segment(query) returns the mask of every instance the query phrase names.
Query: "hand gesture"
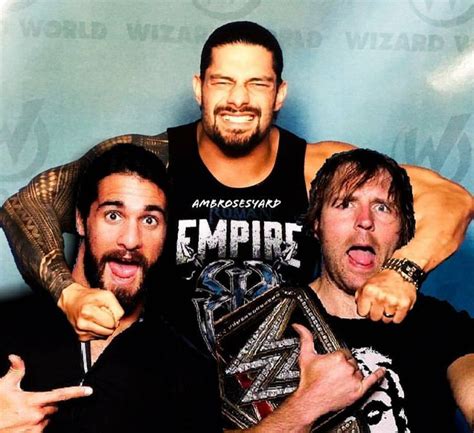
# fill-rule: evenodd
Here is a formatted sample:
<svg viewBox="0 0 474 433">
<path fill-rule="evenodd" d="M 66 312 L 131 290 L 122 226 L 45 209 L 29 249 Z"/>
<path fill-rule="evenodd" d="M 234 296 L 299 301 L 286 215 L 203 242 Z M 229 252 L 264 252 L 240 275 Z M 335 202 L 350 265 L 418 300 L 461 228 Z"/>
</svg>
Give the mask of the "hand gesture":
<svg viewBox="0 0 474 433">
<path fill-rule="evenodd" d="M 117 327 L 124 311 L 112 292 L 106 290 L 85 288 L 75 282 L 63 290 L 59 299 L 58 304 L 59 308 L 66 314 L 67 318 L 72 325 L 81 341 L 86 341 L 98 338 L 106 338 L 112 334 Z"/>
<path fill-rule="evenodd" d="M 402 322 L 416 301 L 417 293 L 414 285 L 406 281 L 396 272 L 390 269 L 386 269 L 381 271 L 369 279 L 362 288 L 357 291 L 356 298 L 358 314 L 364 317 L 367 317 L 374 321 L 382 320 L 385 324 L 390 322 L 397 323 Z"/>
<path fill-rule="evenodd" d="M 9 358 L 11 365 L 9 370 L 6 375 L 0 378 L 0 433 L 41 433 L 49 421 L 49 417 L 57 411 L 56 403 L 67 400 L 80 397 L 88 396 L 92 394 L 92 389 L 88 387 L 77 386 L 73 387 L 60 388 L 44 392 L 27 392 L 22 390 L 20 386 L 22 380 L 25 374 L 25 366 L 23 360 L 19 357 L 15 355 L 10 355 Z"/>
<path fill-rule="evenodd" d="M 301 325 L 292 325 L 299 335 L 301 344 L 299 360 L 300 374 L 300 382 L 298 388 L 291 397 L 300 408 L 302 418 L 309 426 L 321 416 L 348 407 L 364 396 L 369 389 L 383 377 L 386 369 L 380 368 L 365 378 L 361 372 L 356 361 L 348 349 L 321 355 L 316 353 L 312 334 L 308 329 Z"/>
</svg>

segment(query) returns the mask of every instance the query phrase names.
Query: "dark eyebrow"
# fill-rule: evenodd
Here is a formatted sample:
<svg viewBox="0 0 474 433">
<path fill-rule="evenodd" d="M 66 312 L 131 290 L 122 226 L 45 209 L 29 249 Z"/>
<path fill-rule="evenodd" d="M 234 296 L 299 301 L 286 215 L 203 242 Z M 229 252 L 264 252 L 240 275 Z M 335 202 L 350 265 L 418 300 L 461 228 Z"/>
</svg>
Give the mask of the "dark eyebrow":
<svg viewBox="0 0 474 433">
<path fill-rule="evenodd" d="M 218 74 L 211 74 L 209 78 L 212 79 L 222 79 L 231 81 L 235 81 L 232 78 L 224 75 Z"/>
<path fill-rule="evenodd" d="M 112 201 L 114 200 L 108 200 L 110 201 L 105 201 L 100 204 L 99 203 L 98 209 L 102 208 L 103 207 L 112 206 L 120 208 L 124 206 L 123 202 L 118 200 Z"/>
<path fill-rule="evenodd" d="M 347 193 L 344 195 L 340 195 L 342 194 L 335 195 L 327 201 L 332 206 L 338 202 L 339 201 L 343 202 L 341 203 L 346 203 L 351 200 L 353 199 L 353 193 L 349 193 L 348 195 Z"/>
<path fill-rule="evenodd" d="M 145 211 L 149 211 L 147 212 L 153 211 L 160 212 L 164 214 L 166 214 L 166 212 L 161 206 L 157 205 L 149 205 L 145 206 Z"/>
<path fill-rule="evenodd" d="M 376 199 L 372 200 L 373 203 L 382 204 L 390 205 L 393 202 L 387 199 L 375 198 Z"/>
<path fill-rule="evenodd" d="M 269 82 L 273 82 L 274 78 L 270 76 L 263 76 L 261 77 L 253 77 L 247 80 L 247 82 L 262 81 Z M 233 78 L 225 75 L 217 74 L 211 74 L 210 77 L 211 81 L 213 79 L 221 79 L 231 81 L 235 81 Z"/>
<path fill-rule="evenodd" d="M 274 80 L 274 78 L 270 76 L 263 76 L 261 77 L 255 77 L 248 80 L 249 82 L 260 81 L 273 82 Z"/>
<path fill-rule="evenodd" d="M 111 206 L 119 208 L 123 208 L 124 207 L 124 203 L 122 201 L 118 200 L 108 200 L 110 201 L 105 201 L 98 206 L 98 210 L 99 208 Z M 151 205 L 147 205 L 144 207 L 144 211 L 150 212 L 154 211 L 166 214 L 166 211 L 161 206 L 152 204 Z"/>
</svg>

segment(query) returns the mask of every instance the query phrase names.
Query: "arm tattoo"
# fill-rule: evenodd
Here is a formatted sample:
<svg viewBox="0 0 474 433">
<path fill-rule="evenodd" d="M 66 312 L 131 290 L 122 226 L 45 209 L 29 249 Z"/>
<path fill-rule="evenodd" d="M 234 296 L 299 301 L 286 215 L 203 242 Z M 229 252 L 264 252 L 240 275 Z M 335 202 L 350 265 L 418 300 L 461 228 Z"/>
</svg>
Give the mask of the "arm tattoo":
<svg viewBox="0 0 474 433">
<path fill-rule="evenodd" d="M 168 159 L 168 140 L 166 132 L 155 136 L 146 136 L 134 134 L 118 136 L 100 143 L 79 159 L 68 164 L 50 169 L 38 175 L 26 186 L 6 200 L 0 212 L 0 223 L 4 230 L 17 265 L 26 282 L 34 288 L 40 286 L 47 289 L 57 301 L 63 289 L 73 283 L 72 277 L 63 255 L 64 244 L 62 237 L 63 232 L 75 233 L 74 203 L 75 193 L 78 178 L 93 158 L 108 150 L 118 144 L 129 143 L 142 146 L 154 153 L 167 165 Z"/>
</svg>

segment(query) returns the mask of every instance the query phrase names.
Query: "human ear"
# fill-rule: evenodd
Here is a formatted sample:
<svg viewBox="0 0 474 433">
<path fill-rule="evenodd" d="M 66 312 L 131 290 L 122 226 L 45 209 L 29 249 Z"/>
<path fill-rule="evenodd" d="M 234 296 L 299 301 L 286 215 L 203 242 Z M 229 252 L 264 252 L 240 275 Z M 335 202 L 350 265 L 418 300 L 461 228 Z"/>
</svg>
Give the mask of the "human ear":
<svg viewBox="0 0 474 433">
<path fill-rule="evenodd" d="M 76 230 L 78 234 L 82 237 L 86 236 L 85 235 L 85 232 L 84 223 L 79 211 L 77 208 L 75 214 L 76 226 Z"/>
<path fill-rule="evenodd" d="M 200 107 L 202 104 L 202 81 L 200 76 L 196 74 L 193 77 L 192 83 L 195 97 L 195 99 L 199 105 Z"/>
</svg>

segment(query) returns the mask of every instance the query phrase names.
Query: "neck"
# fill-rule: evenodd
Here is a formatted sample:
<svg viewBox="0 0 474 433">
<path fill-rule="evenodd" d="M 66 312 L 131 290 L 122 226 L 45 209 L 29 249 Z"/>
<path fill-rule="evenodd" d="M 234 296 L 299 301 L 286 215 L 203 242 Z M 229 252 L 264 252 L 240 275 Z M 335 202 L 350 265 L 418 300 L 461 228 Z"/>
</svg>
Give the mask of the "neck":
<svg viewBox="0 0 474 433">
<path fill-rule="evenodd" d="M 97 359 L 114 338 L 138 320 L 143 310 L 143 303 L 139 303 L 135 309 L 128 315 L 121 318 L 118 325 L 112 334 L 105 339 L 95 339 L 91 340 L 91 356 L 92 364 L 94 364 Z M 85 275 L 84 264 L 84 250 L 85 252 L 84 242 L 81 242 L 76 260 L 76 262 L 72 271 L 72 276 L 75 282 L 89 289 L 90 285 Z"/>
<path fill-rule="evenodd" d="M 327 312 L 333 316 L 350 319 L 362 319 L 364 318 L 357 313 L 357 306 L 355 300 L 355 296 L 344 291 L 335 284 L 323 270 L 321 277 L 312 282 L 310 286 L 317 295 Z"/>
<path fill-rule="evenodd" d="M 223 184 L 230 187 L 240 188 L 254 185 L 259 183 L 265 179 L 271 172 L 275 163 L 278 149 L 279 139 L 279 132 L 277 128 L 272 127 L 269 134 L 256 146 L 247 154 L 239 157 L 231 157 L 223 153 L 219 146 L 214 143 L 204 131 L 200 122 L 197 129 L 197 138 L 199 154 L 204 164 L 216 179 Z"/>
</svg>

